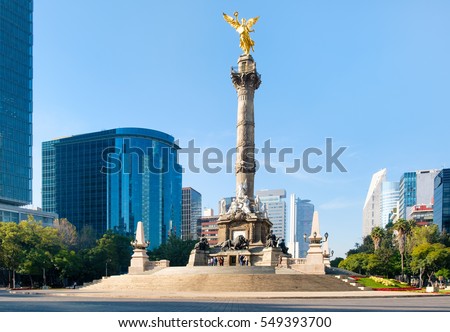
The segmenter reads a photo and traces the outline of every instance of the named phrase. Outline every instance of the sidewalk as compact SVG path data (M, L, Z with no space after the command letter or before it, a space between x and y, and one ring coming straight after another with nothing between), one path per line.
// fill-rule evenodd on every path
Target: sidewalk
M421 293L401 291L361 291L357 292L353 291L349 292L344 291L338 292L217 292L213 293L209 292L173 292L133 291L105 291L101 290L95 291L87 291L80 289L71 290L67 289L50 289L48 290L19 290L11 291L12 294L31 294L47 296L90 297L108 298L151 299L239 299L279 299L324 298L384 298L436 296L446 296L446 294L430 293Z

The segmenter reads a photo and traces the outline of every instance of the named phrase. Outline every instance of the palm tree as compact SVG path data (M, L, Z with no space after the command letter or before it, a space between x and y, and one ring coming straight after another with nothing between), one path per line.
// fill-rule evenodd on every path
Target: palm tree
M411 233L413 225L415 224L414 221L410 220L408 221L404 219L399 219L393 226L395 238L398 245L399 250L401 257L401 262L402 280L404 277L404 257L406 241L407 236Z
M381 228L377 226L372 229L371 236L372 239L374 244L374 251L377 251L380 247L381 239L383 238L384 234L384 230Z

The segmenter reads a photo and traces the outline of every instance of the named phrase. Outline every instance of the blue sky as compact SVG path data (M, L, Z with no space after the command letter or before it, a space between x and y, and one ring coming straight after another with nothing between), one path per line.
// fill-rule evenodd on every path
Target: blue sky
M243 18L261 16L251 37L256 41L254 57L263 82L255 96L256 146L260 148L268 138L274 148L292 148L295 154L284 163L272 160L277 169L275 175L261 169L256 175L256 189L283 188L299 197L312 200L319 212L322 232L330 232L330 247L340 257L357 242L361 241L363 205L372 174L382 168L387 168L390 181L398 180L403 172L419 169L449 167L450 55L450 1L313 1L161 0L79 0L75 1L39 0L34 5L34 205L41 205L41 142L54 138L120 127L144 127L166 132L178 139L183 148L192 138L198 148L216 147L225 152L234 147L237 103L235 91L230 80L230 66L235 65L240 53L238 34L222 19L222 11L230 15L237 10ZM283 168L310 146L325 150L325 138L332 138L335 150L342 146L348 147L339 159L348 171L343 173L334 167L332 172L286 174ZM203 206L216 209L220 197L234 195L234 174L223 171L216 174L201 173L185 172L183 186L191 186L203 194ZM311 158L311 165L325 165L322 157Z

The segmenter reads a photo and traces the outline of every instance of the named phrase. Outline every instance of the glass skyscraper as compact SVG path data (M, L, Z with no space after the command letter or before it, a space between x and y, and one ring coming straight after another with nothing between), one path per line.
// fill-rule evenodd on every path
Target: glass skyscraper
M413 207L416 205L426 204L424 205L432 204L434 192L433 191L434 178L440 171L436 169L429 170L420 170L412 172L407 172L403 174L400 180L399 193L399 218L404 219L409 219Z
M32 69L33 21L32 23L33 5L33 0L0 0L0 203L17 206L30 204L32 199Z
M397 205L399 198L399 182L383 181L381 187L381 226L384 227L389 223L391 213Z
M399 218L403 219L407 219L408 210L407 212L408 207L413 207L416 203L416 172L407 172L402 175L400 180L399 191Z
M314 211L314 205L308 200L296 198L295 194L291 194L290 201L290 224L289 245L289 250L294 258L305 258L309 247L309 243L305 242L303 235L307 234L308 237L311 233L312 223Z
M434 223L438 225L440 231L446 231L448 234L450 231L450 169L444 169L434 178L434 200L433 215Z
M259 198L262 203L266 204L269 220L273 223L272 229L273 233L276 237L281 239L285 239L286 233L286 203L284 199L286 196L286 191L283 189L268 190L266 189L257 191L256 194Z
M199 220L202 216L202 197L200 193L194 189L190 187L182 188L182 222L181 235L183 240L197 240L201 232L201 221L199 224Z
M181 167L178 163L177 154L179 147L175 144L172 136L155 130L136 128L121 128L80 135L44 142L42 146L42 192L43 210L58 213L61 218L66 218L80 230L87 225L100 237L108 228L123 233L134 233L138 221L143 221L145 236L152 248L164 243L169 233L181 235Z

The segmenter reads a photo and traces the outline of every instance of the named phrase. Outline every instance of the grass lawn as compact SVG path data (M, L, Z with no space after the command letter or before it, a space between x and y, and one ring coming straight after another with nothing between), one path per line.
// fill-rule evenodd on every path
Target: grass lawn
M389 280L393 282L394 285L390 286L387 286L381 283L377 282L372 279L368 278L362 278L356 281L366 287L369 287L374 289L379 288L408 288L410 287L406 284L403 284L397 281L396 281L389 279Z

